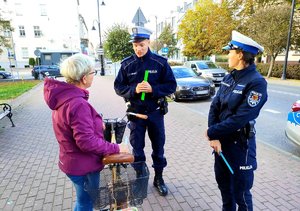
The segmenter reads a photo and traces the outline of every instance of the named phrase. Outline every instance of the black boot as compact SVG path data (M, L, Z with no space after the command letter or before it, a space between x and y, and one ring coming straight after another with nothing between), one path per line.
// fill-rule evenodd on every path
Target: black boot
M157 190L159 194L159 195L164 196L166 196L168 193L168 189L164 182L163 178L162 177L162 171L155 171L155 175L153 184L154 186Z

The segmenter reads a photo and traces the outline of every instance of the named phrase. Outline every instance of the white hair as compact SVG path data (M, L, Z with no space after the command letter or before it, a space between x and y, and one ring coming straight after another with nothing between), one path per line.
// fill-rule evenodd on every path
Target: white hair
M95 63L92 59L92 58L84 54L78 53L77 53L65 59L60 65L60 70L61 74L65 77L67 82L70 83L79 83L83 76L87 74L93 70Z

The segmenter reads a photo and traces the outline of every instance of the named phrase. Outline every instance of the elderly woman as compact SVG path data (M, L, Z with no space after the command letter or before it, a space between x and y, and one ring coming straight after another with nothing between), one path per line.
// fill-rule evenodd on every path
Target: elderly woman
M267 100L267 84L264 78L258 72L254 63L255 57L258 53L263 51L263 47L250 38L236 31L232 31L232 39L228 45L222 49L229 51L228 58L229 68L233 69L229 74L225 76L213 101L210 108L208 120L208 129L206 134L215 153L215 163L214 167L216 180L221 193L223 204L223 210L232 211L236 211L236 203L238 206L238 210L245 210L249 211L253 210L252 197L250 190L252 188L254 179L254 171L257 167L256 156L256 152L255 131L254 127L255 121L259 114L261 109ZM230 163L228 167L225 161L225 159Z
M87 56L83 54L75 54L62 62L61 67L61 74L66 78L66 82L59 81L54 79L46 78L44 84L44 98L48 106L53 110L52 115L53 127L56 138L59 144L59 168L68 176L75 186L77 198L75 208L76 211L88 211L93 210L92 200L84 188L88 185L97 190L99 183L99 172L103 169L103 165L101 161L103 156L116 153L125 152L129 152L125 145L112 144L104 140L103 131L103 125L102 118L92 106L88 103L89 93L86 89L90 87L96 74L93 61Z

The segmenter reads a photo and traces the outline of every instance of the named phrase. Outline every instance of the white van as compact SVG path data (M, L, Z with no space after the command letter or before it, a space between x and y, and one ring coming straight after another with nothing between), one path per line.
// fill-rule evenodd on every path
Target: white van
M188 61L184 63L184 66L191 68L199 75L200 75L211 80L217 85L219 85L227 72L226 70L218 66L213 62L208 60L196 60L194 61Z

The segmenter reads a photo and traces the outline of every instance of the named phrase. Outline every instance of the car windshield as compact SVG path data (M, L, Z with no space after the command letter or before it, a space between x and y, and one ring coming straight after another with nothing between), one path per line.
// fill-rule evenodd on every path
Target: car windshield
M199 69L216 69L219 67L217 65L212 62L197 62L197 65Z
M191 69L187 68L172 68L175 78L184 78L195 77L196 75Z

